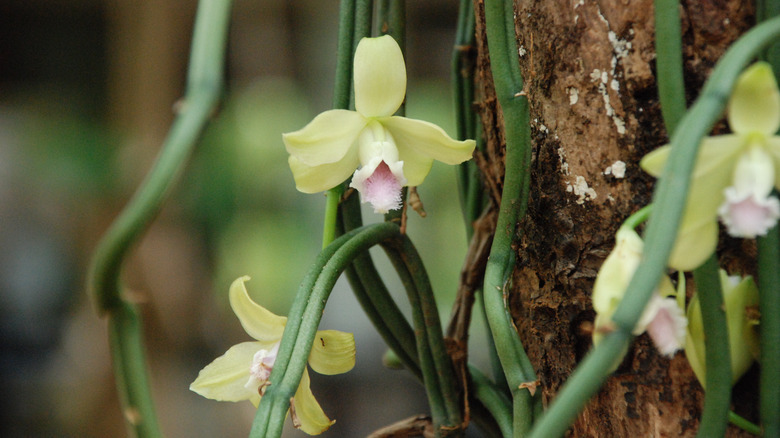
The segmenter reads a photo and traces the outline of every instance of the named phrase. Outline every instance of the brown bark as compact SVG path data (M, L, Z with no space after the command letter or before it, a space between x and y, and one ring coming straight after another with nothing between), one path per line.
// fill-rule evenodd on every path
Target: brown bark
M519 63L527 84L533 144L532 181L528 212L520 225L521 237L510 300L519 333L541 381L544 400L547 404L592 345L588 326L594 317L589 298L595 275L614 243L613 234L626 217L649 202L654 181L637 166L641 156L668 141L659 109L654 71L655 64L653 2L649 0L539 0L515 2ZM569 430L572 437L694 436L701 412L703 393L682 352L670 360L659 356L645 335L635 342L625 360ZM752 23L752 6L729 0L691 1L683 2L683 23L686 81L690 102L724 49ZM502 120L496 104L487 56L482 0L475 0L477 27L479 102L488 148L482 160L490 193L500 193L503 170ZM740 436L733 427L728 436Z

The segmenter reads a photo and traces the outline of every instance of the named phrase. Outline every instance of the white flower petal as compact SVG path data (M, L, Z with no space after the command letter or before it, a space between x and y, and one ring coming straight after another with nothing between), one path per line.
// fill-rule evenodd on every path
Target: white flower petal
M380 159L389 165L399 161L399 152L393 137L391 134L383 125L376 121L372 121L367 125L358 138L358 146L360 162L364 166L376 162L376 159Z
M278 355L278 350L281 343L275 343L272 348L268 349L264 348L257 351L253 357L249 372L250 376L245 386L248 389L258 390L260 386L266 382L269 378Z
M733 186L727 188L723 191L725 200L719 209L719 214L723 223L727 226L729 234L736 237L752 238L759 235L765 235L768 230L774 226L780 216L780 204L776 198L770 195L775 181L775 170L773 160L762 145L752 145L741 155L736 165L733 178Z
M653 294L632 334L638 335L647 331L660 353L666 356L671 356L678 350L683 348L686 332L687 320L682 310L678 306L674 298L663 298L659 293Z
M743 193L748 192L760 197L765 197L770 194L774 185L775 175L775 168L772 158L765 149L763 144L758 145L752 145L744 152L740 156L734 170L733 181L733 185L736 190Z
M780 203L774 196L760 197L753 193L741 193L731 186L725 190L725 201L719 211L721 220L727 228L727 232L733 237L752 238L765 235L777 222L780 217Z
M395 40L389 34L376 38L362 38L357 47L354 59L354 69L355 107L357 112L367 117L384 117L392 115L400 106L404 99L406 90L406 70L402 52Z
M360 192L362 202L370 202L376 213L384 214L391 210L399 209L402 205L402 188L406 181L403 175L403 162L395 162L392 167L377 157L368 165L355 172L349 185Z

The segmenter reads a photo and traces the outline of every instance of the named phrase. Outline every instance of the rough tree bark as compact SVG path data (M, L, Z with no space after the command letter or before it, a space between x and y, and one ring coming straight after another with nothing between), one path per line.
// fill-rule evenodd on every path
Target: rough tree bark
M590 347L589 323L594 319L589 297L597 270L614 244L614 233L625 218L649 202L654 181L638 167L638 160L646 153L668 141L658 104L655 71L653 0L523 0L515 2L518 57L530 102L533 145L532 183L528 213L520 225L521 237L510 300L518 331L541 380L546 405ZM658 355L645 335L635 342L626 359L569 430L572 437L602 437L694 436L698 424L704 395L682 352L669 360ZM689 102L693 100L715 62L732 41L753 24L753 3L727 0L683 0L682 13L686 82ZM478 158L492 193L500 193L503 170L502 121L492 86L487 51L482 0L476 0L479 107L489 150ZM742 436L732 427L728 436Z

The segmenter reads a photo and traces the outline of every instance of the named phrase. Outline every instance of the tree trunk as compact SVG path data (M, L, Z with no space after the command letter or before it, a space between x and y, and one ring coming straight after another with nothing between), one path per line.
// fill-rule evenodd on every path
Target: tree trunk
M614 233L625 218L649 202L654 181L637 166L641 156L668 141L658 103L655 70L653 2L649 0L528 0L515 3L518 56L529 100L533 151L530 198L527 215L520 224L521 237L509 300L520 336L540 379L546 406L591 346L590 326L594 316L589 298L596 273L614 244ZM624 437L693 436L697 430L704 394L682 352L670 360L659 355L645 335L634 342L625 360L571 427L571 436ZM729 0L684 0L682 12L686 83L689 103L695 97L715 62L732 41L753 24L753 5ZM487 53L482 0L476 0L479 106L488 142L482 168L492 193L500 192L503 170L502 120L496 104ZM740 436L739 431L732 427L728 436Z

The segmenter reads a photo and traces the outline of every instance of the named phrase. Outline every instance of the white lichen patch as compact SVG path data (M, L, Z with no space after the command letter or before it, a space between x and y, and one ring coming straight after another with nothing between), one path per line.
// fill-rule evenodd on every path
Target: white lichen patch
M606 168L603 175L611 175L618 179L621 179L625 177L626 167L626 163L622 161L618 160L611 165Z
M575 12L577 8L585 5L585 0L578 0L574 7ZM574 15L574 23L577 24L579 17L579 13L576 13L575 17Z
M632 42L618 38L614 31L610 30L608 33L608 39L613 48L615 56L618 59L628 56L629 51L632 47Z
M574 184L567 182L567 186L566 191L572 193L578 197L575 202L578 204L582 204L586 201L596 199L597 195L596 191L593 188L589 187L584 177L580 176L576 176Z
M598 93L602 96L604 103L605 111L606 115L612 119L616 127L618 134L625 135L625 121L619 116L618 116L610 102L610 96L606 85L606 81L601 81L598 86Z
M579 91L577 88L571 87L566 89L567 94L569 95L569 99L570 105L574 105L578 102L579 96Z
M616 115L613 116L613 121L616 127L617 132L621 135L625 134L626 130L625 125L625 121L621 118Z
M613 50L609 68L604 70L594 69L590 74L591 82L595 82L600 81L597 87L599 93L603 98L606 115L612 119L618 134L624 135L626 131L626 127L625 120L618 115L610 101L609 89L620 97L620 84L619 79L622 75L617 69L620 60L627 57L632 47L632 43L627 40L619 38L617 34L611 29L608 21L599 8L597 12L600 20L606 28L607 32L607 38ZM633 29L628 30L629 35L634 35Z
M561 165L561 173L565 175L569 175L569 166L567 162L566 161L566 154L565 150L561 147L559 147L557 151L558 152L560 167Z

